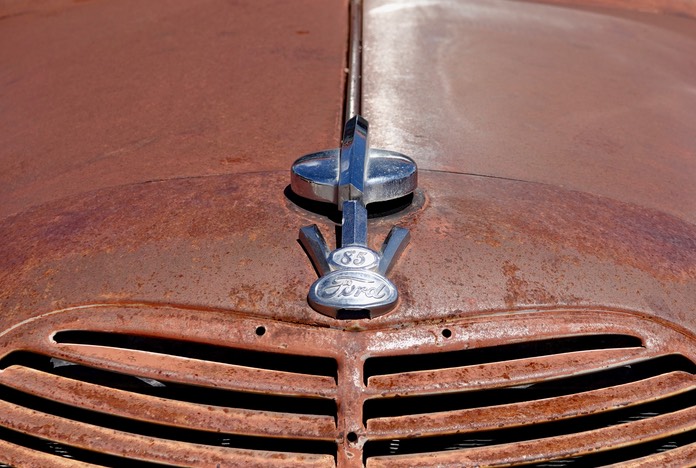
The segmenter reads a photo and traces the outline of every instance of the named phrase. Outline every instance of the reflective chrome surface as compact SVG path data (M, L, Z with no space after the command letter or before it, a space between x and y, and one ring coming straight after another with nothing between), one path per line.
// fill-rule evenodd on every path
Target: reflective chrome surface
M310 303L314 309L327 315L340 319L371 318L382 314L392 309L398 299L398 293L395 287L386 277L369 270L359 269L361 270L338 270L320 278L311 287L308 298Z
M346 82L345 119L346 122L356 115L361 114L361 89L362 67L362 26L363 18L362 13L363 9L362 0L350 0L350 35L348 57L348 76Z
M368 124L366 120L359 116L348 120L345 127L340 154L339 169L338 192L338 207L342 210L342 205L349 200L362 200L365 189L365 178L368 159L367 155L368 147Z
M365 204L396 199L412 193L417 188L417 168L415 162L407 156L396 152L380 149L368 149L369 159L365 180L363 182L364 189L363 198ZM320 202L337 203L339 199L337 190L340 149L335 149L314 153L300 158L292 165L291 176L291 187L293 192L302 197Z
M395 306L398 299L398 290L385 276L393 263L403 250L409 239L408 230L394 226L387 238L379 254L368 247L366 198L371 194L373 202L387 200L410 194L416 187L416 166L409 157L394 154L394 159L373 158L368 145L368 122L358 114L346 123L340 152L325 152L300 158L292 167L292 189L298 194L311 199L336 202L342 213L341 246L330 253L321 232L316 225L300 228L299 238L321 277L312 285L307 300L315 310L335 318L373 318L389 311ZM395 165L388 161L399 161Z
M368 135L368 121L357 115L346 122L340 149L322 151L304 156L295 161L291 168L291 188L295 194L308 199L323 202L335 203L341 211L345 201L360 199L364 205L396 199L412 193L417 188L417 165L411 158L402 154L390 151L369 148Z

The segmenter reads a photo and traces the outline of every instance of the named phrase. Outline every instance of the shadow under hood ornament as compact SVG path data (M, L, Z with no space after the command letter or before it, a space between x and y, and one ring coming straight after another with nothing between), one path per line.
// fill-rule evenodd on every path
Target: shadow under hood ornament
M317 225L306 226L300 229L299 238L321 277L309 288L308 303L319 312L335 318L374 318L391 310L397 303L398 291L386 276L409 241L408 229L393 227L379 252L370 249L367 244L367 204L399 198L412 193L417 185L417 170L415 162L402 154L384 150L370 149L368 143L368 122L360 116L355 116L346 123L340 149L311 154L296 160L291 169L291 188L297 195L317 201L336 203L342 212L341 244L331 253Z

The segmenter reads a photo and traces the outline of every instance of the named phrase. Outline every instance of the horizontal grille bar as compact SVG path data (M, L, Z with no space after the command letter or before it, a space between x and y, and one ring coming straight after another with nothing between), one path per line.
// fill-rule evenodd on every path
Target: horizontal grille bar
M593 464L597 466L619 463L631 458L631 468L648 468L670 466L688 466L696 461L696 430L678 435L635 446L630 446L622 450L618 450L607 453L605 457L590 455L586 456L588 464Z
M149 423L74 407L21 392L4 386L0 386L0 425L10 430L74 447L97 451L122 457L161 463L190 464L195 460L205 459L219 463L238 457L258 460L258 452L276 453L275 458L298 462L304 460L323 466L333 466L336 450L335 443L329 442L247 436L194 430Z
M406 417L413 415L424 415L436 418L438 413L451 413L459 411L551 399L587 392L615 387L647 379L659 377L672 372L678 374L683 382L692 382L696 371L696 365L681 355L669 355L646 360L629 365L622 365L603 370L564 378L542 381L536 381L526 385L469 391L386 398L374 398L366 400L364 406L364 422L375 428L393 418ZM420 430L425 421L420 421L416 425ZM400 419L396 425L404 426L404 421ZM432 416L426 415L433 412Z
M13 366L0 372L0 382L22 392L53 401L93 411L106 413L126 418L133 417L140 421L190 429L237 434L291 438L334 440L336 436L336 429L334 417L326 416L304 415L251 410L183 402L109 388L45 373L23 367ZM289 401L287 406L291 407L293 401Z
M260 453L266 453L268 465L285 466L290 463L306 463L317 466L334 466L335 444L314 442L309 442L302 445L301 441L266 438L237 438L223 434L208 434L163 427L157 428L130 420L117 422L115 417L107 418L102 414L85 415L85 410L77 411L73 408L68 409L70 417L84 417L88 422L67 418L65 414L57 415L26 407L26 395L8 395L13 399L19 399L24 405L8 402L7 393L3 392L3 397L0 401L0 425L9 429L70 446L138 460L182 465L226 463L230 459L248 463L257 462ZM61 412L67 409L53 402L44 399L45 409L54 413ZM35 401L28 401L33 406L42 406ZM231 447L226 446L225 440L230 440Z
M98 368L155 380L165 380L184 384L223 388L239 391L320 397L333 397L336 392L336 383L333 377L298 374L213 362L136 350L126 350L90 345L59 344L54 347L54 356L64 360Z
M452 435L387 441L368 441L363 450L368 468L383 467L408 467L423 464L426 459L429 466L461 464L484 465L530 463L564 458L625 447L681 434L696 429L696 407L690 406L696 397L696 392L692 391L657 402L598 415L516 429L481 432L476 434Z
M129 468L160 468L164 465L158 463L146 462L69 446L16 431L10 430L0 426L0 467L27 466L62 468L94 468L94 465L107 466L122 466L126 463Z
M696 380L691 374L673 373L663 376L634 383L578 394L574 394L552 399L545 399L515 404L420 415L370 420L367 427L376 438L381 433L386 434L411 433L417 431L420 436L434 435L440 433L474 433L478 431L536 425L548 422L551 414L554 421L601 413L620 408L647 403L668 396L696 388Z
M333 399L283 395L267 393L253 393L178 383L170 381L149 379L78 364L34 353L20 351L10 354L0 361L0 370L18 366L34 369L44 373L92 384L111 389L124 390L128 392L154 396L169 400L251 410L311 415L324 415L336 419L336 403Z
M337 376L337 364L335 359L324 357L294 354L276 353L240 348L221 346L198 342L127 334L77 330L55 332L53 339L56 343L68 344L91 345L109 348L127 349L188 358L204 361L222 363L253 368L272 370L284 372L330 377L336 380Z
M545 379L555 379L593 371L599 369L629 364L648 357L644 348L630 348L575 352L557 355L520 359L481 365L369 377L368 386L387 396L409 394L425 394L439 392L448 392L466 389L505 387L528 384Z
M366 360L364 368L364 376L366 383L371 376L405 373L477 365L503 361L561 354L582 351L623 348L635 348L643 346L640 338L628 335L606 334L596 334L594 335L576 336L530 341L478 348L430 353L390 356L371 357ZM450 329L444 329L443 334L451 333Z

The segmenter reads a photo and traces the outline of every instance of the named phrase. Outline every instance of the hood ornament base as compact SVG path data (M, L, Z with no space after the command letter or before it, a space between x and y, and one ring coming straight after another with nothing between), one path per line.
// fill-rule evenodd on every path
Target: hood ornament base
M294 193L311 199L336 203L342 212L342 231L340 247L331 252L316 224L300 228L299 238L321 277L311 286L307 301L318 312L336 318L373 318L392 310L398 301L398 291L386 276L408 242L410 234L405 228L393 227L379 252L370 249L367 244L367 203L402 197L414 191L417 184L417 169L414 161L402 154L381 150L368 150L368 122L358 115L346 122L340 150L321 152L298 159L292 167L291 187Z

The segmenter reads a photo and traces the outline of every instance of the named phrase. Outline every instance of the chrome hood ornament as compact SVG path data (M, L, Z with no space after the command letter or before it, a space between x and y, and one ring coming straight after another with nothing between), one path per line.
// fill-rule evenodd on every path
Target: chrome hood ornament
M398 291L386 276L409 241L408 229L393 227L379 252L370 249L367 244L367 204L399 198L412 193L417 185L417 170L415 162L402 154L384 150L370 150L368 142L368 122L360 116L355 116L346 123L341 148L307 155L297 160L291 169L291 188L295 194L317 201L336 203L342 212L342 232L340 246L331 253L317 225L300 228L299 238L321 276L310 288L307 301L318 312L336 318L374 318L393 309L398 301Z

